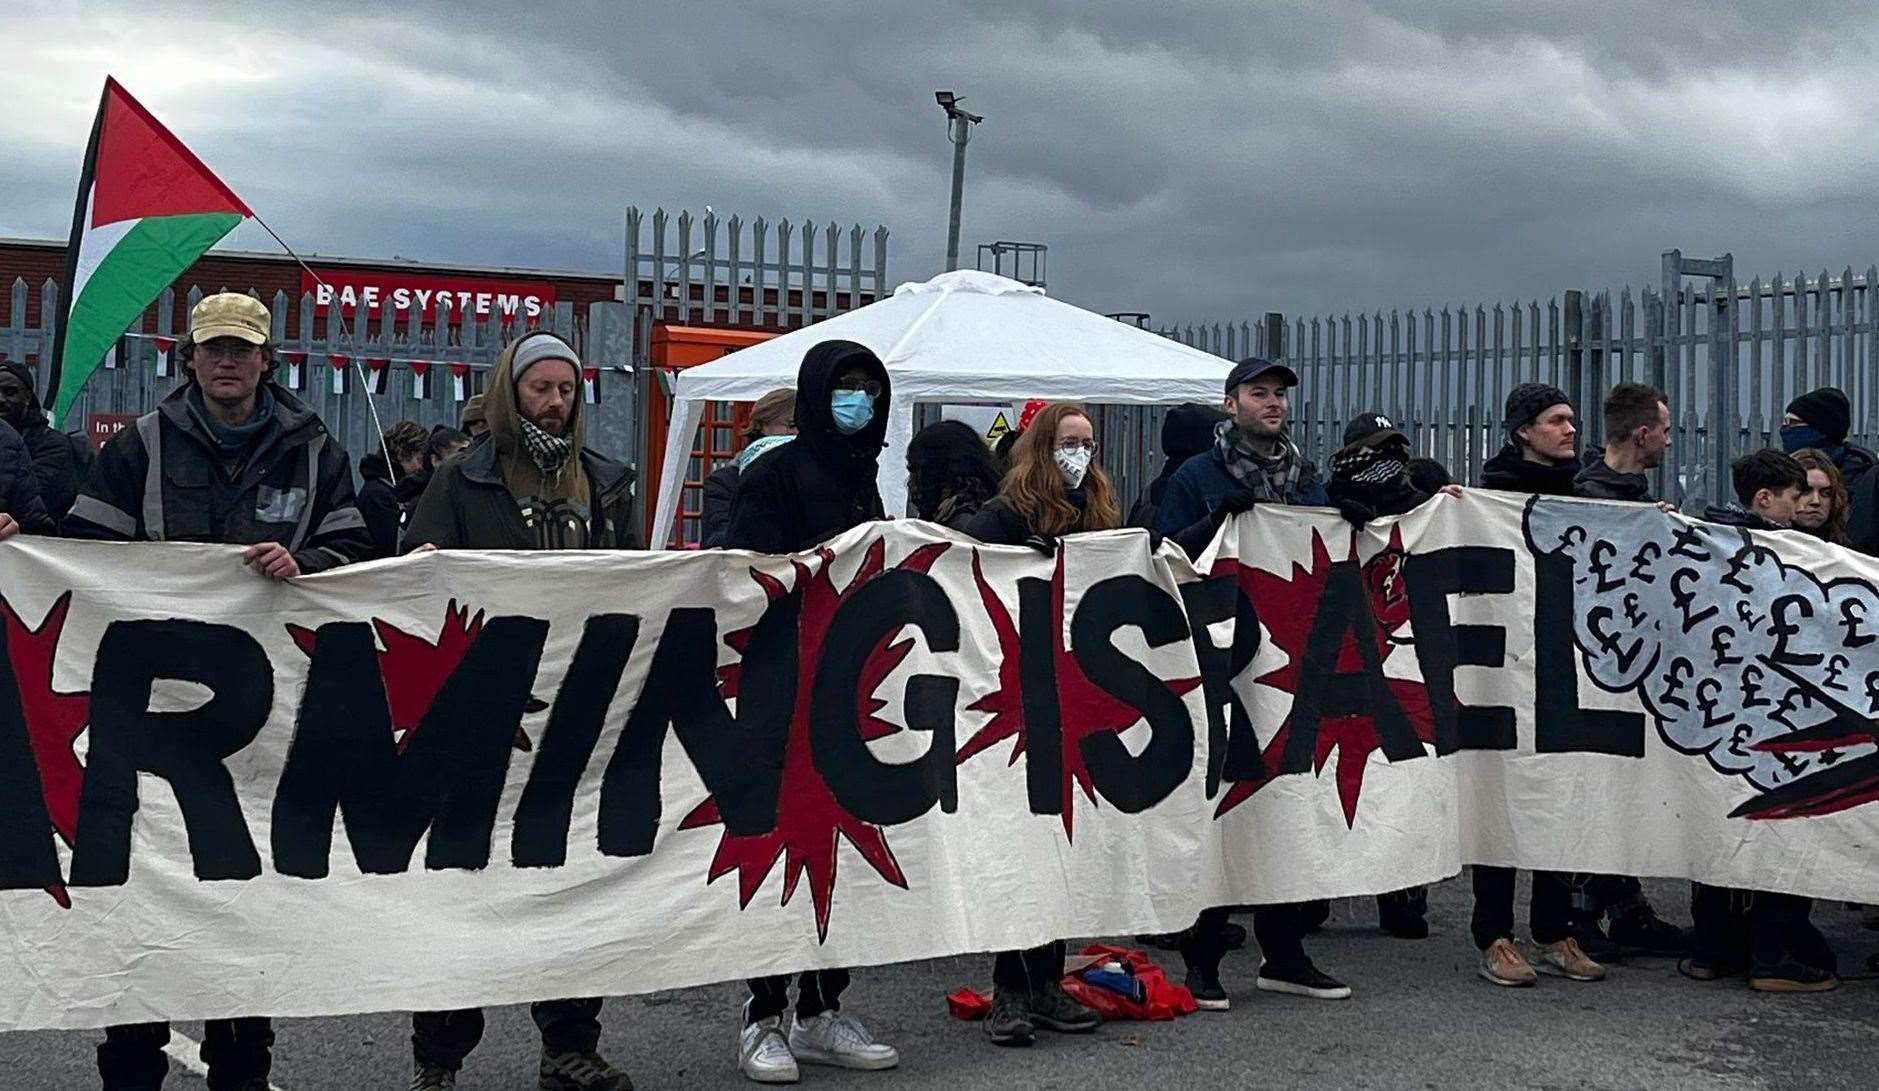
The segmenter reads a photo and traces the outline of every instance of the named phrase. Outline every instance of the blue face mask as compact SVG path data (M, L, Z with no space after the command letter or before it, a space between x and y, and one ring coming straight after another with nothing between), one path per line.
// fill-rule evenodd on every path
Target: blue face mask
M831 407L836 428L842 435L854 435L866 427L871 421L874 414L874 400L864 391L837 390L832 396Z
M1825 450L1835 446L1825 435L1811 425L1803 423L1783 425L1780 431L1782 447L1788 453L1810 448Z

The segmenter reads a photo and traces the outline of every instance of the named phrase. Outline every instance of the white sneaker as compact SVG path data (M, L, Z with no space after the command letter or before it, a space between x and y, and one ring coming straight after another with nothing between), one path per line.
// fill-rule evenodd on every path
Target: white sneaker
M891 1069L898 1065L898 1053L893 1047L875 1042L862 1024L852 1016L833 1011L826 1011L809 1019L796 1018L789 1034L788 1047L798 1061L852 1069L871 1070Z
M773 1084L793 1084L800 1080L797 1062L783 1033L781 1017L771 1017L746 1026L741 1030L739 1048L739 1066L743 1074L752 1081Z

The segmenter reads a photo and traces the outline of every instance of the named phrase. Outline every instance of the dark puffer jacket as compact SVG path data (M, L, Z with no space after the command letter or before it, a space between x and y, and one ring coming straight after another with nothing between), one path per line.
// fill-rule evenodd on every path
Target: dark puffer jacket
M1707 506L1703 516L1704 521L1727 526L1766 531L1780 531L1788 529L1777 524L1735 502L1728 502L1723 504Z
M751 463L741 474L724 541L727 547L769 553L804 551L864 522L885 518L877 483L878 461L887 426L891 395L888 372L871 350L849 341L826 341L806 353L796 384L798 437ZM831 401L837 379L853 367L869 373L880 386L871 421L855 435L842 435L835 426Z
M62 519L75 500L84 477L78 445L83 443L52 428L38 398L31 370L18 361L0 362L0 368L12 374L31 395L31 402L18 420L8 419L31 453L31 469L38 493L48 513L56 521Z
M1517 447L1510 442L1483 466L1480 487L1503 491L1544 495L1574 496L1576 480L1583 467L1578 458L1558 463L1537 463L1522 458Z
M286 545L303 573L319 572L369 556L370 536L357 507L348 456L313 412L277 384L263 384L273 401L272 419L234 455L220 449L203 413L188 397L197 388L193 382L184 384L106 444L65 523L66 536L102 540L211 542L249 545L272 541Z
M0 420L0 512L11 515L25 533L48 535L56 533L57 526L45 508L32 473L32 458L24 441L10 425Z
M365 483L358 493L358 505L373 542L372 558L396 556L401 525L406 513L422 493L431 475L428 470L405 474L397 481L393 481L383 451L376 451L360 459L359 468Z

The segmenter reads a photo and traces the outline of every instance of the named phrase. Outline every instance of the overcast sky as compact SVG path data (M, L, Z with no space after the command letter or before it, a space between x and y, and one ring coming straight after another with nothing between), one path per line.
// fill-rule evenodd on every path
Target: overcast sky
M721 4L448 2L247 2L204 14L157 14L167 4L7 2L0 19L0 235L63 238L101 78L112 72L297 247L329 254L618 271L627 205L888 226L893 280L925 278L943 263L950 150L933 90L952 87L988 118L970 143L963 249L1000 238L1047 243L1051 293L1096 310L1149 310L1158 323L1525 298L1653 280L1664 248L1705 256L1732 250L1744 275L1879 261L1879 26L1868 4L1636 2L1128 3L1094 0ZM266 237L246 227L233 244L267 249Z

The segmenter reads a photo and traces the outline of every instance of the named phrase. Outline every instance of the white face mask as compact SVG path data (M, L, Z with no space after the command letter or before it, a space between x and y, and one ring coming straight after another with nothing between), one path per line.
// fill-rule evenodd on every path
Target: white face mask
M1093 452L1087 448L1064 449L1060 448L1054 451L1055 462L1070 488L1074 489L1080 486L1087 473Z

